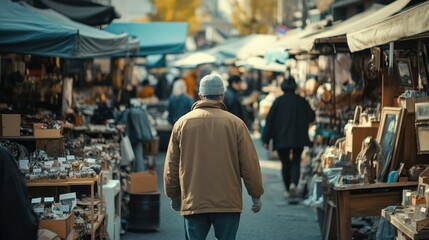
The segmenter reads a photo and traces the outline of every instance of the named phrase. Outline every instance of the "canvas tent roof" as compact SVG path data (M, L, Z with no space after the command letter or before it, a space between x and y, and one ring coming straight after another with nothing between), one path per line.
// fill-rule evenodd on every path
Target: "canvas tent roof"
M132 36L138 37L139 41L139 52L133 56L143 56L161 54L171 54L184 53L188 24L183 22L157 22L145 23L123 22L113 22L107 26L104 30L112 33L119 34L126 33Z
M264 54L258 51L262 46L268 46L273 43L278 38L274 35L262 34L253 34L242 37L236 38L232 38L227 40L223 43L212 48L207 50L207 53L214 55L218 55L221 54L227 57L241 59L245 59L254 56Z
M358 51L380 45L395 41L399 39L421 34L429 31L429 1L426 1L407 10L390 17L381 22L347 34L347 40L349 47L352 52Z
M218 59L217 57L211 54L207 53L203 51L199 51L191 53L185 55L181 58L173 62L172 64L174 67L185 68L193 68L197 66L202 64L206 64L217 63Z
M340 36L345 35L349 32L364 28L372 25L382 21L392 15L398 12L409 4L411 0L397 0L385 6L376 4L369 8L363 12L357 14L350 18L338 23L327 29L317 34L312 35L304 38L297 42L294 46L290 46L290 49L296 49L300 50L309 51L313 49L315 43L316 43L322 39L326 39Z
M67 58L81 58L103 56L124 51L123 46L128 44L129 38L127 34L117 35L113 34L107 35L100 30L94 28L90 31L83 25L79 27L73 23L63 24L64 19L60 20L61 16L54 20L50 17L44 15L37 11L32 7L23 3L17 3L6 0L0 0L0 30L0 52L8 53L31 54L45 56L57 56Z
M113 20L120 17L120 16L115 10L113 6L108 6L93 2L89 1L77 0L33 0L33 6L40 8L48 8L52 9L69 18L75 21L88 25L93 26L97 26L107 24Z

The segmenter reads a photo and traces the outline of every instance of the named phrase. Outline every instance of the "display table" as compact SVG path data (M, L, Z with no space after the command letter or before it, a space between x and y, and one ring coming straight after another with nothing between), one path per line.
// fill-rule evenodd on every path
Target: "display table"
M327 194L325 197L328 203L332 203L331 208L325 216L325 223L330 223L331 221L330 217L332 217L332 224L324 224L324 237L329 236L328 239L352 239L351 226L351 217L374 216L379 216L382 209L390 205L396 205L402 201L402 189L416 189L419 182L398 182L396 183L383 183L359 185L348 185L336 186L328 185ZM331 232L330 237L327 233Z
M111 240L120 240L121 220L121 197L120 180L109 180L109 182L103 185L103 189L106 209L107 217L107 231Z
M420 230L416 230L416 223L406 224L403 219L396 215L383 209L381 215L382 213L382 217L386 218L397 230L397 239L411 239L416 240L425 239L429 239L429 229L424 228Z

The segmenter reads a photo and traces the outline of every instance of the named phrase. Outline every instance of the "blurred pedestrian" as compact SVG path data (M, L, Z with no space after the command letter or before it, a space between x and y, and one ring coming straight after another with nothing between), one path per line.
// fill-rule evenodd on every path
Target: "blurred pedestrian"
M202 78L199 87L199 96L201 100L194 103L192 110L177 121L173 128L166 156L164 172L164 189L167 196L171 198L171 207L182 214L185 220L185 231L186 239L205 239L212 224L214 228L216 238L220 240L234 240L238 229L242 207L242 178L249 195L253 201L252 211L256 213L261 209L262 203L260 199L263 191L261 172L257 153L246 125L238 118L227 111L223 103L224 93L224 87L221 77L212 74Z
M38 237L38 226L39 228L38 218L33 209L28 199L27 190L24 177L20 172L13 156L6 148L0 147L0 174L1 178L0 185L0 192L2 196L0 199L0 239L32 240L36 240Z
M308 132L309 124L315 120L315 114L306 100L295 93L297 86L294 77L290 76L281 82L281 89L285 93L275 99L268 113L266 120L266 124L263 132L262 139L265 148L267 148L271 139L273 140L273 149L277 151L282 164L282 176L286 190L292 198L297 196L296 189L300 176L300 169L301 155L304 147L311 144L309 139Z
M145 79L142 83L142 87L140 89L138 93L138 97L141 98L151 98L151 97L155 96L155 91L153 87L150 84L149 80Z
M241 102L240 98L241 82L242 82L240 76L236 75L233 75L228 78L228 84L229 84L225 93L224 102L225 106L226 106L228 111L238 117L248 126L248 122L244 107Z
M175 122L182 116L190 111L194 101L193 100L187 93L186 83L181 79L177 79L179 80L174 81L173 85L172 94L169 100L168 107L168 120L170 124L174 125Z

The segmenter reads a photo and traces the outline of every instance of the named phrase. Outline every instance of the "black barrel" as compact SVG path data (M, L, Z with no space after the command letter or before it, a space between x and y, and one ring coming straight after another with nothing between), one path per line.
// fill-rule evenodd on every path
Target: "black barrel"
M160 222L160 192L150 192L152 193L130 194L130 200L128 205L129 209L129 215L127 223L128 227L128 230L137 230L148 231L159 230Z

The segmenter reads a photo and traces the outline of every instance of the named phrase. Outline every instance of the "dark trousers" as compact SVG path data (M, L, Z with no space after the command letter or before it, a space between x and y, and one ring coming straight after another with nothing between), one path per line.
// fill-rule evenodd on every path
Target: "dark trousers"
M240 213L207 213L203 214L199 214L189 215L184 216L185 234L186 240L205 240L210 229L211 225L213 225L216 239L221 240L235 240L238 229L240 218Z
M289 191L290 185L292 183L294 183L296 187L297 186L299 181L300 175L300 169L301 155L303 151L303 148L283 148L277 150L279 156L282 163L282 175L286 190ZM291 149L292 151L292 158L290 155Z

